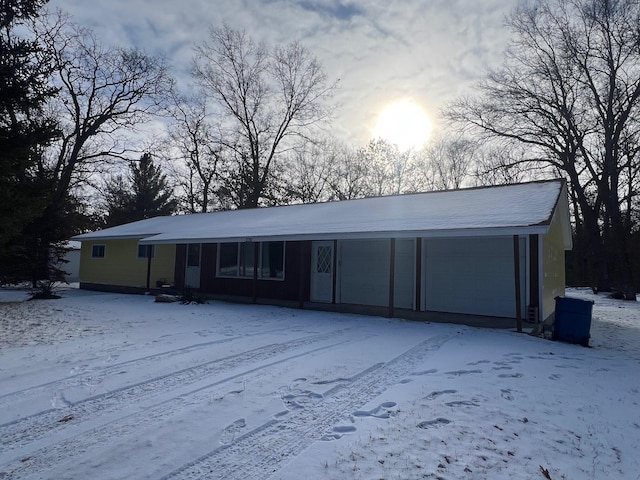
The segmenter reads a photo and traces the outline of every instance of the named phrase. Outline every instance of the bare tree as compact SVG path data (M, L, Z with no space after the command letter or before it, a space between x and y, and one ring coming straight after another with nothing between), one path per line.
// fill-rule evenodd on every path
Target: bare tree
M570 182L576 217L580 223L579 233L585 236L593 272L593 282L605 290L613 284L630 284L632 276L628 242L629 227L624 220L632 216L622 210L632 204L624 196L635 195L637 187L623 183L636 180L635 170L639 124L640 88L640 2L616 0L538 0L518 8L508 20L515 37L502 69L492 72L479 87L481 95L477 98L458 101L449 112L449 117L463 123L485 137L506 139L528 147L528 155L517 162L545 164L549 171L560 171ZM633 143L625 147L627 139Z
M422 152L418 178L420 178L424 189L431 190L456 189L461 188L469 178L472 168L475 163L478 147L477 143L468 138L458 135L450 137L441 137L431 142Z
M328 183L330 179L330 172L332 167L336 162L337 149L335 147L335 142L331 140L326 140L315 142L307 142L301 148L297 148L289 157L285 166L284 179L286 194L285 199L287 203L314 203L329 199L330 193Z
M471 168L470 176L472 177L474 185L480 186L510 184L519 183L535 179L539 179L541 175L544 175L548 168L543 165L544 172L540 172L536 167L536 164L531 165L534 169L527 168L527 163L521 161L527 154L515 145L511 144L504 146L492 144L487 145L481 146L475 151L474 162Z
M175 96L171 112L173 121L169 129L171 151L177 151L180 157L181 162L171 161L171 174L177 186L182 192L181 199L182 209L190 213L205 212L218 209L217 190L220 179L220 167L223 157L222 147L216 126L211 124L207 110L204 92L198 92L187 98Z
M265 191L272 182L272 165L283 151L293 146L291 140L307 136L311 127L327 117L330 113L325 104L331 96L336 84L327 82L327 78L318 60L297 42L271 48L262 43L256 43L246 32L233 30L227 24L221 28L211 28L208 40L195 48L194 69L195 78L206 91L216 108L213 113L221 119L225 147L234 151L238 173L228 178L233 181L226 187L237 207L255 207L263 203Z
M412 174L413 162L415 154L414 150L400 151L397 146L383 139L379 138L370 141L367 146L358 150L358 155L362 157L362 162L367 165L367 196L376 196L398 194L403 193L410 189L409 185Z
M338 143L334 143L332 148L326 152L330 167L327 173L327 184L330 192L329 197L330 200L346 200L366 197L373 195L370 188L369 179L369 170L366 157L360 154L354 149L346 145Z
M74 24L61 15L48 18L54 23L43 24L43 36L52 55L57 77L55 84L60 90L57 100L52 106L59 115L62 131L62 139L51 152L51 164L47 165L57 182L56 193L52 201L60 201L83 173L93 170L94 163L107 157L121 157L126 151L122 134L150 119L150 115L157 113L160 103L165 100L172 84L164 61L160 58L147 56L139 50L107 47L100 43L91 31Z
M30 234L38 239L39 258L46 262L48 249L51 245L65 240L79 229L81 217L75 189L88 182L105 158L121 157L126 150L122 141L122 132L132 130L153 113L171 84L164 63L161 59L146 56L139 51L103 47L91 32L72 23L61 14L42 17L37 34L53 70L52 85L58 92L48 105L51 113L57 118L60 131L59 140L47 148L38 165L38 174L47 180L51 186L44 213L30 225Z

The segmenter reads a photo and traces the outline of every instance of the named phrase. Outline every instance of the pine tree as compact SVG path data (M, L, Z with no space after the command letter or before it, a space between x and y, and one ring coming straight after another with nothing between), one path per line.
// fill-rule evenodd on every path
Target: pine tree
M105 195L105 201L108 213L106 220L107 226L113 226L153 217L172 214L175 210L177 203L173 196L173 192L168 183L167 177L162 171L160 167L155 165L151 155L147 153L140 158L139 162L132 162L130 169L130 174L128 180L122 176L115 176L108 182Z
M38 167L41 163L43 149L59 135L55 121L44 114L44 105L56 92L48 83L52 72L41 47L35 40L20 35L28 32L31 23L47 0L0 0L0 281L13 281L31 277L33 265L30 244L34 241L25 230L30 222L43 213L50 190L50 182Z

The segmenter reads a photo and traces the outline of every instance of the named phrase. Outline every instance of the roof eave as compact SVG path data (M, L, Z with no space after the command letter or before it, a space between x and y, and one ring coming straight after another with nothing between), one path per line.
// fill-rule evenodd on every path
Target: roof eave
M285 235L259 235L243 237L203 237L185 238L181 237L163 238L153 238L156 236L147 236L140 241L140 245L151 244L176 244L205 243L285 241L334 240L348 240L394 238L451 238L505 236L518 235L544 234L548 232L550 226L545 224L524 226L463 229L422 230L400 231L337 232L295 234Z
M82 242L87 241L95 241L118 240L125 240L147 238L151 236L159 235L161 233L135 233L124 235L121 234L117 235L95 235L92 233L87 234L82 234L71 237L70 240L74 240Z

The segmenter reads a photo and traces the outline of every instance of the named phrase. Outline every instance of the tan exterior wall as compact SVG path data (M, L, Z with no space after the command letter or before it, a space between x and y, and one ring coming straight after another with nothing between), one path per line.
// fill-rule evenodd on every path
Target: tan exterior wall
M542 237L542 305L541 318L543 321L548 319L551 314L555 311L555 297L565 295L565 250L559 212L555 211L552 221L549 232Z
M83 241L82 246L80 264L80 282L121 286L146 288L147 270L147 258L137 258L138 244L138 239L127 239L125 240L91 241ZM155 257L151 261L150 287L155 288L157 280L172 284L174 280L175 252L175 245L155 245ZM105 258L92 258L91 254L93 245L105 245Z

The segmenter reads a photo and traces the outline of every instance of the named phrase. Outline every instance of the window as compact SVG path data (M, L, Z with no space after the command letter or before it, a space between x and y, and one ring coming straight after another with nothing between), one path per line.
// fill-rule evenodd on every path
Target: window
M105 245L93 245L92 248L91 257L94 258L104 258L105 256Z
M250 242L247 242L239 244L240 249L239 268L240 266L239 276L244 277L253 277L254 273L255 244Z
M234 277L238 277L238 243L224 243L219 245L218 254L218 276Z
M200 267L200 244L187 244L187 267Z
M260 268L259 277L264 278L278 279L280 280L284 279L284 242L261 242Z
M138 258L153 258L155 254L155 249L153 245L138 245L137 259Z
M218 260L217 277L230 277L253 278L256 252L256 244L252 242L244 242L242 243L223 243L218 245ZM258 278L280 280L284 280L284 242L262 242L258 244L258 270L257 274Z
M333 248L329 246L318 246L317 251L317 256L316 273L331 273L332 269L332 252Z

